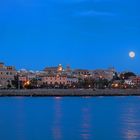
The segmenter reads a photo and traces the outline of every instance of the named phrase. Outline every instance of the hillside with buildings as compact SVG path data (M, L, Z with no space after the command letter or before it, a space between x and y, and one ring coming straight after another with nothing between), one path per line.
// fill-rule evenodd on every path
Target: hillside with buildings
M118 73L114 68L104 69L91 70L85 69L73 69L69 66L68 65L65 69L60 63L58 66L44 68L44 70L40 71L31 71L23 69L19 70L16 70L14 66L7 66L3 64L5 63L0 63L0 88L3 89L26 89L45 88L49 89L56 88L64 89L73 88L86 88L86 89L90 88L94 89L117 88L138 88L140 84L140 77L136 75L132 72L128 72Z

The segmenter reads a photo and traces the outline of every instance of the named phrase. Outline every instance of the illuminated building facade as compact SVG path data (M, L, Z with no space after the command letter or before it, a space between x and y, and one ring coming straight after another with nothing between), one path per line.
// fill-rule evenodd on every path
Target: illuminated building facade
M12 80L14 80L14 76L16 75L16 71L14 66L5 66L4 63L0 63L0 88L7 88L7 86L11 86L12 88Z

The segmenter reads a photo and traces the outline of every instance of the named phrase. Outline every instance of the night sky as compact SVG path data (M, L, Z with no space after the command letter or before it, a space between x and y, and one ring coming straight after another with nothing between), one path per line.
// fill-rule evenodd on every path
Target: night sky
M73 68L87 68L89 69L106 68L114 66L118 71L131 70L140 74L140 1L138 0L5 0L0 2L0 61L4 62L8 65L15 65L18 69L23 68L37 70L42 70L46 66L51 66L60 64L65 65L69 64ZM132 50L136 52L136 56L133 60L129 58L128 53Z

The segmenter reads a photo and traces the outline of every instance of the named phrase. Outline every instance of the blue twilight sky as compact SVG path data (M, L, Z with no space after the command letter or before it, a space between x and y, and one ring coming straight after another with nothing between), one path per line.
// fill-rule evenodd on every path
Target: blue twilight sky
M70 64L74 68L87 68L91 69L102 68L107 68L113 65L118 71L128 70L132 70L140 74L140 7L140 0L5 0L0 2L0 61L4 61L8 65L14 65L18 68L24 68L36 70L40 70L47 66L52 66L60 63L64 65ZM128 56L128 52L132 50L136 52L136 58L132 61Z

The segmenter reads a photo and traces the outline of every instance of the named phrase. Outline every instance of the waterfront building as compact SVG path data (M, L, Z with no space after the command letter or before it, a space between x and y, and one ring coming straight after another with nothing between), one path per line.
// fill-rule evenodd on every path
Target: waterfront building
M61 64L57 65L59 66L51 67L47 67L43 70L48 74L61 74L63 72L63 68Z
M73 72L73 76L77 78L82 78L83 79L91 76L91 74L90 70L80 69L75 69Z
M24 83L28 80L27 77L28 76L22 75L19 76L19 81L23 83Z
M134 80L128 79L124 81L124 84L130 85L134 85L136 84L132 81Z
M47 67L42 71L30 71L23 69L22 69L17 72L16 71L14 67L10 66L6 66L2 63L0 63L0 87L5 87L5 89L8 85L12 85L12 80L13 80L17 81L21 84L23 85L27 83L28 85L29 83L36 86L33 87L41 87L49 85L53 85L53 86L57 85L58 87L62 85L69 87L74 87L74 85L78 85L79 83L86 82L91 83L91 84L88 84L91 86L93 79L94 80L103 79L112 80L114 75L116 72L114 68L104 69L93 70L83 69L78 69L72 70L69 65L64 69L62 65L60 63L58 66L54 67ZM140 79L134 79L134 77L132 77L132 80L136 81L138 84L139 80ZM128 82L127 80L126 82ZM15 79L16 77L16 80Z
M74 75L74 74L69 65L66 68L66 69L63 68L61 64L60 64L56 67L47 67L44 69L44 73L45 74L41 75L40 76L42 80L42 84L53 85L72 85L72 83L77 83L78 81L78 80Z
M110 68L108 69L103 69L93 70L92 72L92 76L94 79L103 78L109 80L109 81L112 80L115 74L116 70L114 68Z
M69 64L68 66L67 64L65 72L68 76L72 76L73 74L73 72Z
M36 79L36 73L34 71L30 71L23 69L22 69L18 71L18 77L20 82L24 83L28 81L31 81L32 79Z
M49 74L47 75L42 77L42 83L44 83L48 85L60 85L61 84L66 85L67 83L67 75L61 75L53 74Z
M140 86L140 76L138 76L132 79L133 84L134 83L138 86Z
M69 85L70 86L75 83L78 83L78 79L75 77L69 76L66 74L60 74L62 75L54 74L49 74L47 75L45 77L45 75L41 77L42 81L41 79L42 83L42 84L51 85L58 86L63 85L64 86Z
M28 79L28 71L26 69L23 69L19 70L17 74L18 74L18 80L23 83L25 83Z
M68 76L67 79L67 85L72 86L74 84L78 83L78 78L72 76Z
M0 88L3 88L12 87L12 82L14 79L15 74L16 76L16 70L14 66L5 66L4 63L0 63Z

